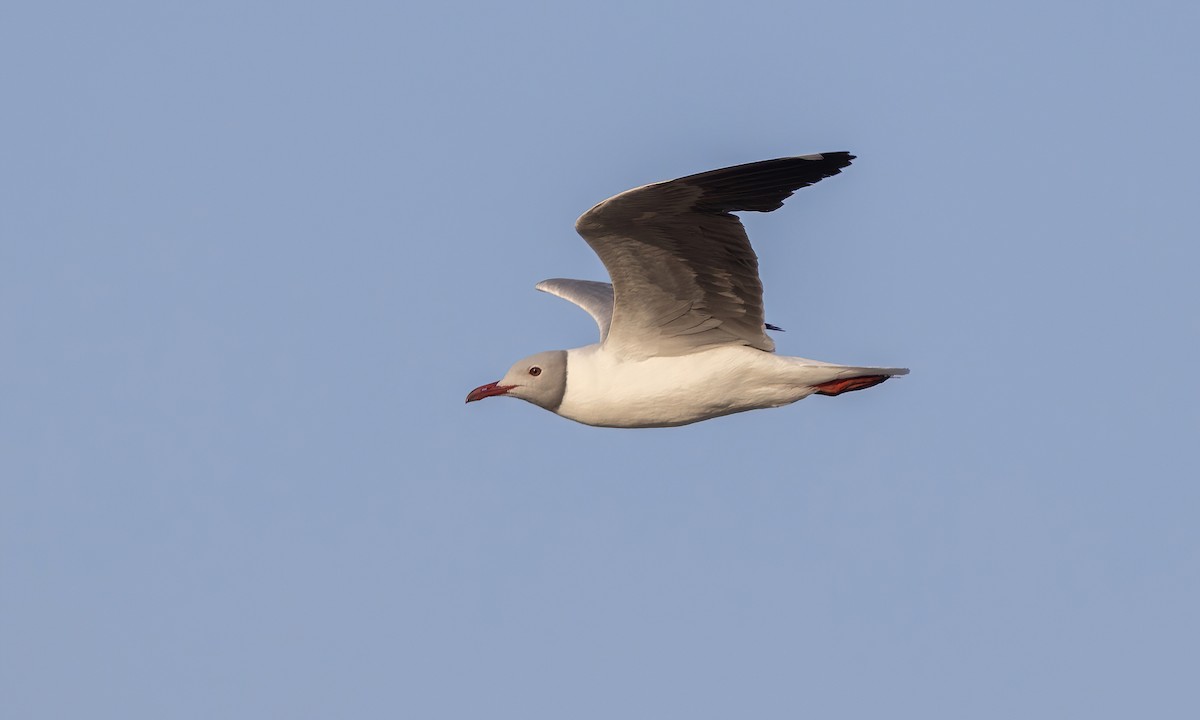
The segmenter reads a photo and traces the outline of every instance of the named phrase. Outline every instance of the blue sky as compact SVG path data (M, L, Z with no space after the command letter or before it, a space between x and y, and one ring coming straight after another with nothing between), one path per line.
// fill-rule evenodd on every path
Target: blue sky
M1188 3L665 3L515 3L22 3L0 9L0 195L0 715L17 718L287 718L1182 717L1197 714L1200 582L1197 238L1200 10ZM860 157L846 173L798 193L777 213L749 216L780 352L832 361L912 367L912 376L863 392L664 431L588 429L517 401L463 405L464 394L531 352L592 343L596 327L580 310L532 289L544 277L605 278L571 224L592 203L635 185L762 158L844 149Z

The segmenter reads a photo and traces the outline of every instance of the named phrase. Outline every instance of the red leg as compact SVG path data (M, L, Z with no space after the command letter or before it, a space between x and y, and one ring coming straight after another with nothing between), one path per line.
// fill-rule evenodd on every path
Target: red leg
M817 390L817 394L829 396L836 396L846 392L851 392L875 386L887 380L889 376L883 375L871 375L858 377L835 380L813 386Z

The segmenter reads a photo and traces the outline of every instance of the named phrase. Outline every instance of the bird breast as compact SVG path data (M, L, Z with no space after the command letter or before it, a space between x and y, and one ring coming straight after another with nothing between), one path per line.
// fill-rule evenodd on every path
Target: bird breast
M812 390L798 373L796 365L785 358L745 346L724 346L683 356L625 359L596 345L567 351L567 387L557 414L585 424L614 427L663 427L680 425L747 410L785 405L811 394Z

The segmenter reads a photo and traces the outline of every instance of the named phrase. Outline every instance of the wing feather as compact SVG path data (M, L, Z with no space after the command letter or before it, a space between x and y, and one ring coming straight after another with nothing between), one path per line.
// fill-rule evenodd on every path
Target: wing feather
M614 302L604 344L630 356L681 355L723 344L740 344L772 352L775 344L764 332L762 289L757 259L742 224L733 211L775 211L795 191L838 173L855 158L847 152L836 152L771 160L720 169L632 189L600 203L579 217L575 228L601 259L612 279Z
M601 343L607 338L612 320L614 301L614 292L611 284L602 282L560 278L543 280L536 285L536 289L564 299L578 306L590 314L598 325Z

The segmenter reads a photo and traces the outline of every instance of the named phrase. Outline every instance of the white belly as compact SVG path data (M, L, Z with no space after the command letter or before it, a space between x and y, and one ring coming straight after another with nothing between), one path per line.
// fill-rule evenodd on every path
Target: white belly
M724 346L707 351L678 357L656 357L634 361L613 357L595 345L568 351L566 392L557 414L585 424L615 427L658 427L682 425L710 418L748 410L786 405L812 394L811 383L827 373L820 364L804 365L797 359L783 357L751 348Z

